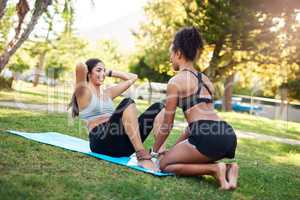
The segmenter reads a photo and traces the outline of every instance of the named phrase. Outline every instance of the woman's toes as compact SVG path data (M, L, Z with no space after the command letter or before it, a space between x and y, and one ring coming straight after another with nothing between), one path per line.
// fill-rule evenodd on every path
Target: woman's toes
M220 190L226 190L230 189L230 186L226 179L226 165L223 163L219 163L218 162L217 167L216 177L220 185Z
M229 183L231 189L235 189L237 187L237 183L239 170L239 165L238 167L237 163L232 163L230 166L228 173Z

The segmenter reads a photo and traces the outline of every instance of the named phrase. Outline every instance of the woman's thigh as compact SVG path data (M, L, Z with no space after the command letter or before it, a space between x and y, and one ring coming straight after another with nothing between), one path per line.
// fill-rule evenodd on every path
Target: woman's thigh
M187 163L185 164L192 163L210 163L214 161L201 153L192 145L185 140L186 141L177 144L166 153L164 157L160 160L160 168L163 169L168 165L173 164L182 163L180 164Z

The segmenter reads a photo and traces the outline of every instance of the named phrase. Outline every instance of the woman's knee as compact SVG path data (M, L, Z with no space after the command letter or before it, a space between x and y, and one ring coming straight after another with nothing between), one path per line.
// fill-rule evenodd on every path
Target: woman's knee
M129 109L136 108L135 101L133 99L129 98L125 98L119 103L121 104L119 104L121 108L124 108L124 112L125 111Z
M133 104L135 104L135 102L132 98L126 97L128 98L124 98L120 103L120 105L127 106Z
M137 120L138 111L135 104L134 103L130 103L130 104L126 106L126 109L125 107L122 117L123 122L125 120L134 118L134 119L136 118Z
M122 114L130 105L135 103L133 99L129 98L124 98L118 105L115 110L115 113L120 113Z
M157 102L153 103L150 107L151 108L154 110L162 111L164 109L165 105L161 102Z

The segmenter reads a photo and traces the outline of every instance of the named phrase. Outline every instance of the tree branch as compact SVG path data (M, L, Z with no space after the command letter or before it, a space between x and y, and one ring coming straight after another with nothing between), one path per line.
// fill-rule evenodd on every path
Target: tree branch
M5 66L8 62L10 58L25 41L26 41L30 34L33 30L38 21L38 20L42 14L46 11L48 6L51 5L52 1L53 0L36 0L34 10L31 19L26 28L19 38L14 37L7 47L5 49L3 53L1 54L0 59L0 72L2 71Z
M0 21L4 15L8 0L1 0L0 3Z

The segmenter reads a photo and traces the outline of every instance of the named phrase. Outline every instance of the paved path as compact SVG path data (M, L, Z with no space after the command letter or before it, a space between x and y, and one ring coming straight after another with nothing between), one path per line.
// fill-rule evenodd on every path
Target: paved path
M31 104L16 102L0 101L0 106L4 107L17 108L21 109L38 111L53 112L66 112L67 110L67 106L62 104ZM252 132L248 132L239 130L236 130L236 133L239 138L258 139L256 140L265 141L271 141L288 144L293 145L300 145L300 140L291 139L279 137L260 134ZM174 129L175 128L182 130L186 127L187 127L187 123L182 122L178 121L175 121Z
M33 104L17 102L10 101L12 102L6 101L0 101L0 106L3 107L15 108L20 109L37 111L52 112L66 112L67 110L67 106L63 104Z

